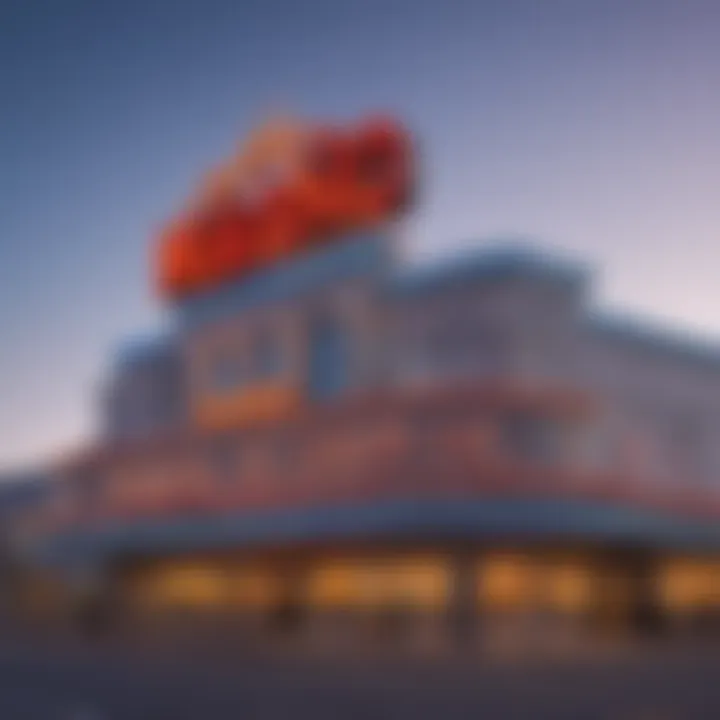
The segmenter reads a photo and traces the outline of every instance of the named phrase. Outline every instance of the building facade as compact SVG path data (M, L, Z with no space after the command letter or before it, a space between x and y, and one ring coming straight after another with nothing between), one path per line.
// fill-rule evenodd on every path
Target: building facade
M360 393L449 386L502 380L525 386L558 386L584 392L602 405L596 452L610 466L621 466L675 489L718 489L720 478L720 350L627 320L604 315L592 306L590 274L585 266L560 261L537 250L499 245L412 272L393 266L388 238L356 238L251 279L196 297L174 309L174 335L130 346L114 369L103 410L108 443L199 427L219 428L257 419L259 414L280 417L296 407Z
M389 238L376 235L353 237L173 305L173 332L117 365L104 406L107 432L100 443L57 468L53 491L36 518L36 556L73 578L95 577L145 637L160 629L173 637L211 622L236 629L242 642L289 630L309 644L356 647L369 642L435 647L460 636L480 646L566 646L643 627L688 627L710 622L720 605L720 468L719 461L720 355L702 346L606 319L592 309L588 269L532 250L501 246L413 272L394 265Z
M156 280L169 309L170 332L122 350L110 371L101 402L103 433L82 452L53 467L50 487L19 528L26 557L56 579L62 606L126 622L124 635L176 637L218 627L223 640L242 645L290 636L302 644L357 648L378 644L436 648L463 642L477 647L565 647L644 629L670 632L715 622L720 602L720 351L598 315L593 305L588 268L526 248L499 245L416 270L398 264L388 223L407 207L414 193L414 160L409 136L396 122L375 118L349 128L268 127L255 136L243 151L210 176L159 240Z

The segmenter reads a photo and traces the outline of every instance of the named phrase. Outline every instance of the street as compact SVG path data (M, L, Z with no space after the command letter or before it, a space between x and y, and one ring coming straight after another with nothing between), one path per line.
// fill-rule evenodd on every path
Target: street
M285 718L323 720L456 718L529 719L687 720L720 718L720 652L658 649L647 648L618 657L590 657L576 661L495 663L475 661L398 662L240 660L215 667L186 656L165 663L105 652L55 652L4 647L0 661L0 719L5 720L192 720Z

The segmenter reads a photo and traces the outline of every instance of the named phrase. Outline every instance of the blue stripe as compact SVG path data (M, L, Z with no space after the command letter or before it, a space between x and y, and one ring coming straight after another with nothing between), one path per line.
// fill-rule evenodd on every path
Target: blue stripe
M47 561L64 562L81 559L103 560L119 554L185 552L231 547L251 548L308 541L332 542L346 539L403 538L479 540L484 539L523 539L539 541L550 539L675 549L720 550L720 527L715 523L691 521L653 512L647 512L598 503L564 500L544 500L493 499L485 500L400 501L350 506L334 506L188 519L140 522L93 531L68 533L50 540L35 549L38 557Z
M355 277L380 271L387 265L387 239L379 236L364 236L350 238L283 263L277 267L256 273L244 280L231 282L210 291L190 297L176 306L177 318L182 328L189 329L209 321L213 321L268 304L286 302L324 285L346 281Z

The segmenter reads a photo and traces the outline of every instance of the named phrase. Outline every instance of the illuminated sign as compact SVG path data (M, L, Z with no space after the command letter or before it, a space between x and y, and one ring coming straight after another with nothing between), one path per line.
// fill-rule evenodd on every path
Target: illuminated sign
M158 256L158 287L165 297L180 298L230 279L244 276L260 268L344 233L377 225L393 217L406 207L412 196L412 149L408 132L394 120L382 118L370 118L351 128L309 127L287 123L277 123L263 127L236 156L208 176L186 210L161 235Z
M233 393L229 392L218 396L205 396L196 401L193 412L196 422L204 427L212 428L235 427L262 421L278 420L286 416L300 404L300 396L295 388L281 384L268 382L255 384L251 387L242 389Z

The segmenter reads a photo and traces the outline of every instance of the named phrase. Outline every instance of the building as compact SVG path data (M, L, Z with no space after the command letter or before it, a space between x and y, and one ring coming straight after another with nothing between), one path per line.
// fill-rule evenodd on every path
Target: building
M49 485L47 473L38 469L25 469L11 472L6 472L0 475L0 621L4 619L6 613L16 606L18 598L15 591L24 565L24 535L23 530L35 517L38 507L44 507L48 498Z
M100 443L58 467L51 495L35 516L35 557L62 570L68 585L90 583L118 603L131 626L176 635L217 621L246 638L291 631L304 642L354 647L379 641L436 647L459 637L481 646L535 643L543 647L577 644L599 634L691 627L711 621L720 606L720 351L599 315L593 308L588 268L525 247L498 245L422 269L398 268L389 231L343 232L337 239L172 299L172 334L122 356L106 397L107 434Z
M112 367L101 397L100 414L102 421L102 436L108 443L140 438L181 427L185 419L185 388L181 358L171 338L160 337L137 341L126 347L119 353Z

